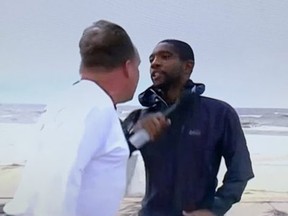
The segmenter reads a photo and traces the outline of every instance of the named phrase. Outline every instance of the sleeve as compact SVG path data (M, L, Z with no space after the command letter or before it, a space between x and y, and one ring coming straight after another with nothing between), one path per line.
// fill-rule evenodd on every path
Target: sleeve
M70 128L77 128L72 125L79 121L71 121L70 126L63 130L61 130L63 139L59 144L65 145L61 149L66 151L55 153L56 157L53 159L58 161L53 168L54 169L52 176L50 176L51 181L43 191L42 195L40 194L35 212L35 215L44 216L77 216L77 204L81 186L82 174L85 168L91 159L99 157L103 154L106 142L105 141L113 120L116 121L112 117L115 111L114 109L105 109L101 110L94 108L86 115L82 121L83 124L80 126L78 131L74 131Z
M222 154L224 158L227 169L224 177L223 184L217 191L215 195L214 202L212 210L216 215L224 215L231 207L235 203L240 201L243 192L247 184L248 180L254 177L250 156L247 146L246 141L241 125L239 118L235 110L231 107L226 114L225 119L225 125L222 143Z

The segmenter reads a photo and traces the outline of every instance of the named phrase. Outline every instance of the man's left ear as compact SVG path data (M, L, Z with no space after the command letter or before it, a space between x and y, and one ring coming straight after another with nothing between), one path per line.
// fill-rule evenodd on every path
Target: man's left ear
M185 74L190 75L192 73L194 66L194 61L192 60L187 60L184 66L184 70Z

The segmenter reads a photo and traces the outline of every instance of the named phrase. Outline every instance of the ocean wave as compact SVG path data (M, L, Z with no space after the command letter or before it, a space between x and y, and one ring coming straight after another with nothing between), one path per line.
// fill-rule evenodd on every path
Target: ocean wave
M241 119L241 117L244 118L260 118L264 115L249 114L243 114L238 116L240 116Z
M277 112L274 112L274 114L280 116L284 117L288 117L288 113L283 113L279 112L281 113Z

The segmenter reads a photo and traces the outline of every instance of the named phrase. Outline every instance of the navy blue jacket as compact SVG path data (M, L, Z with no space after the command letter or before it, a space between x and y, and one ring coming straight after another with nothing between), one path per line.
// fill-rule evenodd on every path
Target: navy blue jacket
M186 91L188 92L176 109L169 117L171 120L172 124L158 140L153 143L148 143L140 149L144 160L146 175L146 192L142 204L141 216L181 216L182 210L191 211L198 209L209 209L217 215L223 215L231 208L232 204L239 201L249 179L253 178L253 174L249 152L247 148L245 139L238 116L234 109L226 103L221 101L201 96L205 86L202 84L194 84L190 79L186 86ZM151 87L138 96L141 104L148 107L147 109L137 110L131 113L125 120L123 125L128 133L138 119L149 112L163 111L170 106L161 98L161 93ZM222 186L216 190L218 185L217 176L222 156L225 160L227 169ZM135 150L132 145L130 147L131 151ZM193 93L190 92L193 87Z

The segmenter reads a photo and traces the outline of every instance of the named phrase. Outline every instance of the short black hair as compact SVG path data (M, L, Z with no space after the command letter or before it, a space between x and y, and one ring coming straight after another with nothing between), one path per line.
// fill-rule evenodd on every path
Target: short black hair
M91 26L85 29L81 38L79 44L81 59L81 64L85 67L103 67L107 69L112 69L117 67L124 63L128 60L136 56L136 51L134 46L129 36L125 30L120 26L114 23L104 20L99 20L91 25Z
M179 40L173 39L166 39L159 42L160 43L168 43L174 46L175 49L178 54L180 59L184 61L189 60L195 61L194 57L194 53L193 50L189 44L185 42Z

